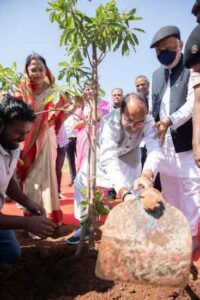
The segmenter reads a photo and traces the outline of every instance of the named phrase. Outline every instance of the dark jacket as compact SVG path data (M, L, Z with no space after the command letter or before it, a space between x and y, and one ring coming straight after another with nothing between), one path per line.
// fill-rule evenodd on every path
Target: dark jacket
M186 69L183 64L183 56L181 59L176 67L171 70L171 74L169 70L163 68L162 66L156 70L153 74L152 87L152 110L153 116L156 122L160 120L160 108L163 97L167 86L167 82L170 75L170 114L171 114L178 110L186 101L188 90L188 85L190 74L190 70ZM192 149L192 119L190 119L176 130L170 129L174 146L176 153L187 151Z

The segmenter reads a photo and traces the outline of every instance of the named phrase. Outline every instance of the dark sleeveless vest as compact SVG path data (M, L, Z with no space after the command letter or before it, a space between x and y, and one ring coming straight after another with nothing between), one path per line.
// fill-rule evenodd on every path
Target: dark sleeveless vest
M152 110L153 116L156 122L160 120L160 108L163 97L167 86L167 82L170 75L170 114L178 110L186 101L188 90L188 85L190 73L190 70L184 68L183 63L183 59L181 56L181 59L177 66L171 70L171 75L168 70L163 68L162 66L156 70L153 74L152 85ZM170 128L172 138L176 153L187 151L192 149L192 118L175 130Z

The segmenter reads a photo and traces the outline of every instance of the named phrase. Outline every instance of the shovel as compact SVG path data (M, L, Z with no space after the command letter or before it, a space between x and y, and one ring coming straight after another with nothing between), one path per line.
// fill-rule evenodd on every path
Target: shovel
M98 254L95 273L99 277L106 280L117 280L126 282L151 284L167 286L179 286L183 287L187 285L190 272L192 256L192 239L189 225L183 214L177 209L166 202L162 197L160 192L152 188L137 191L130 200L120 203L111 210L105 222ZM150 204L151 209L148 209L148 201ZM155 201L158 204L152 207Z

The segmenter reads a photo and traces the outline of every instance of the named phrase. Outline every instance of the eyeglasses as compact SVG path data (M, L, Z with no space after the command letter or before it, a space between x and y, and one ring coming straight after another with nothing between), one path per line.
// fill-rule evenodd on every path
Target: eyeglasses
M142 127L144 125L146 118L146 116L144 120L136 121L135 121L132 119L128 118L123 114L122 113L123 120L127 125L132 126Z

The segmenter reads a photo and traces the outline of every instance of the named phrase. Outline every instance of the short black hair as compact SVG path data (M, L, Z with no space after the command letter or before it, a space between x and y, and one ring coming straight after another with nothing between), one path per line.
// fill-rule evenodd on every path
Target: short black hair
M6 95L0 102L0 117L4 123L9 123L15 120L21 121L24 122L32 122L35 120L36 116L31 106L26 103L25 102L14 97L9 95Z
M121 109L121 113L124 113L127 106L132 99L134 99L134 98L139 100L143 103L144 103L147 109L147 113L149 109L148 105L148 101L143 97L136 93L130 93L126 95L125 96L122 101L120 111Z

